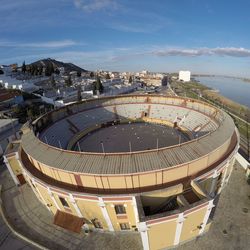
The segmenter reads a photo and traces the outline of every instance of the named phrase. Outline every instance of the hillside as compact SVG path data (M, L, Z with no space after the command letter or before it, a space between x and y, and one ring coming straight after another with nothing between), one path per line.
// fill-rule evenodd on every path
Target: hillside
M29 65L32 65L41 66L45 68L48 64L52 63L55 69L59 67L64 67L64 69L66 73L72 71L83 72L87 72L87 70L83 69L76 65L71 63L66 63L49 58L45 59L42 59L34 62Z

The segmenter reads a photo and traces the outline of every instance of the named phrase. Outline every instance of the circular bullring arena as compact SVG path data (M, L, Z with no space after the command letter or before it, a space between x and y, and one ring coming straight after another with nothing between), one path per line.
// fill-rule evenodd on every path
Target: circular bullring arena
M230 176L234 162L234 155L238 152L239 138L237 130L231 117L222 111L206 103L193 99L155 95L124 95L87 100L54 110L42 116L24 128L19 151L19 158L25 178L30 184L37 196L55 216L55 223L67 228L60 220L60 216L66 217L70 215L82 220L82 225L95 230L126 231L139 231L144 249L160 249L177 245L203 234L210 226L219 195Z

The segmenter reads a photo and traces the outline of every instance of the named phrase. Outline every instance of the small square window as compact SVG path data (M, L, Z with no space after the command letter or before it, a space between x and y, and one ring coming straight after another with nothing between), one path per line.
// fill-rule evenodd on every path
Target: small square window
M69 205L65 198L61 197L59 197L59 198L61 202L64 207L68 207L69 209Z
M103 229L103 227L101 223L101 222L98 221L98 219L94 219L90 221L93 223L93 224L95 228Z
M129 223L120 223L120 226L121 230L129 230L130 228L130 227Z
M126 214L126 211L124 205L115 205L115 210L116 214Z

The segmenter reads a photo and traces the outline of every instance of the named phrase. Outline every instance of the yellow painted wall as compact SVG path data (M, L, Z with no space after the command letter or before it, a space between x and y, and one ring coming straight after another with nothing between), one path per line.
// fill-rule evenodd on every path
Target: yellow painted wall
M125 176L125 180L127 185L127 188L133 188L132 179L132 177L130 176Z
M102 177L101 178L103 185L104 189L109 189L108 177L104 177L106 176Z
M84 186L86 187L97 188L97 187L94 177L92 176L84 175L86 176L82 175L80 176L81 178L81 180Z
M62 195L58 195L57 193L53 193L53 195L57 203L61 210L66 212L71 213L74 215L78 216L74 208L69 199L69 197ZM66 209L62 204L59 198L59 196L64 198L66 200L69 205L69 209Z
M158 171L157 173L156 171L156 180L157 178L156 183L158 185L162 184L162 171Z
M135 188L139 187L139 180L138 175L132 175L133 187Z
M14 174L17 175L22 174L22 171L20 165L18 161L15 157L14 155L13 157L9 157L7 158L10 166Z
M208 164L210 165L217 161L220 157L221 159L222 154L223 156L227 150L230 143L230 140L228 141L221 147L211 154L209 156L208 160Z
M182 193L183 189L183 185L181 184L180 184L168 188L152 192L150 192L141 195L141 199L143 206L150 206L152 210L153 209L156 207L157 207L166 201L167 197L168 197Z
M100 202L96 201L91 201L79 199L76 199L76 203L78 206L84 218L88 219L90 221L94 219L98 219L98 221L100 221L102 225L104 230L108 230L108 227L104 218L100 207L98 204Z
M192 175L198 172L207 167L208 157L206 157L208 156L204 157L200 159L189 164L189 168L188 172L189 170L188 174L191 175Z
M52 177L51 170L47 167L45 165L41 165L41 169L44 174L48 176Z
M132 230L132 226L136 226L136 224L134 212L132 204L132 202L116 202L112 203L109 202L105 203L106 207L106 208L113 226L115 231L121 231L119 223L130 223L131 230ZM122 219L118 218L114 208L113 205L117 205L120 204L126 204L127 207L125 207L126 213L127 219Z
M47 189L46 189L43 187L39 185L36 185L36 187L39 191L41 195L45 201L47 203L45 204L47 207L47 204L53 205L48 207L51 209L51 210L53 214L55 214L57 210L57 209L53 201L48 193Z
M109 180L110 188L119 189L126 189L126 187L125 178L123 177L109 177Z
M59 174L60 179L67 183L74 184L76 183L72 183L72 181L70 177L70 174L66 172L60 171L58 171L58 176Z
M160 224L150 225L149 224L148 237L149 242L150 250L157 250L161 249L166 248L173 245L174 243L176 228L177 223L176 220L171 220L173 221L167 221Z
M207 207L200 209L199 210L189 214L185 215L184 216L185 220L183 223L181 235L180 240L180 242L185 241L192 238L197 236L199 233L200 228L197 228L203 221L205 214L207 210Z
M164 172L163 178L164 176L163 181L164 183L176 180L182 178L186 177L187 175L188 165L185 165L179 168L172 168L164 171L163 174Z
M207 179L199 182L200 185L203 190L207 193L209 193L211 187L212 181L213 178L211 177Z
M156 174L154 173L149 173L151 174L147 174L141 175L139 176L140 180L140 185L141 187L150 186L156 185Z

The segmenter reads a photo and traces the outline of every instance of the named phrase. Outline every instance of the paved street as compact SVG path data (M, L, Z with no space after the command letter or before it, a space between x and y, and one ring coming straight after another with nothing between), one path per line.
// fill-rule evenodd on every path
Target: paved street
M3 250L13 250L17 249L22 250L20 249L26 250L30 250L35 248L32 247L27 243L21 240L11 233L11 232L5 224L1 217L0 218L0 249Z
M245 174L243 168L236 162L234 170L230 179L229 183L223 191L220 197L219 203L215 213L214 220L209 231L205 235L178 248L178 250L249 250L250 242L250 186L247 184Z
M11 223L15 225L15 229L27 237L50 249L61 249L59 250L68 249L105 250L115 249L134 250L141 249L142 247L139 233L135 233L131 234L126 232L119 233L99 232L93 232L87 235L82 232L81 234L70 232L53 224L53 217L49 211L38 200L30 187L26 184L19 188L15 186L7 170L1 172L0 183L4 185L2 192L2 199ZM6 247L10 246L12 244L11 248L5 248L9 250L26 249L33 249L35 247L27 248L27 244L24 244L20 239L12 243L12 239L6 239L4 243ZM2 231L3 231L0 236L0 244L10 232L6 226ZM13 238L12 234L9 235ZM1 245L0 248L2 250Z
M37 200L30 187L25 185L20 188L16 188L7 171L0 171L0 183L4 185L2 196L8 214L15 228L26 236L51 249L76 249L97 250L101 249L112 250L126 249L133 250L138 250L142 249L139 233L130 234L126 233L97 233L93 232L88 235L83 234L75 234L56 226L52 222L53 218L49 211ZM177 248L179 250L209 250L213 249L226 250L248 250L250 245L250 190L245 178L244 171L240 165L236 164L229 183L222 194L215 214L214 221L208 233L201 237L193 241L187 243ZM13 235L4 224L0 217L0 249L8 250L27 249L35 249Z
M35 249L32 247L27 243L23 241L14 235L9 229L3 220L1 216L0 217L0 249L3 250L14 250L18 249L28 250ZM4 183L2 177L4 176L5 168L3 165L0 165L0 184ZM6 182L6 188L9 188L8 184ZM13 184L11 180L11 182L10 181L12 187Z

